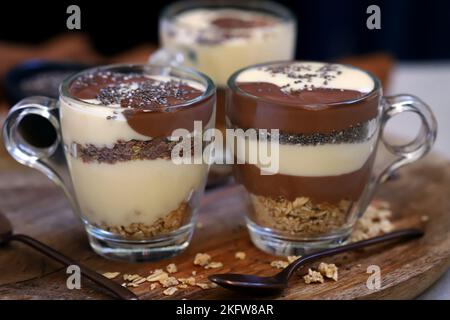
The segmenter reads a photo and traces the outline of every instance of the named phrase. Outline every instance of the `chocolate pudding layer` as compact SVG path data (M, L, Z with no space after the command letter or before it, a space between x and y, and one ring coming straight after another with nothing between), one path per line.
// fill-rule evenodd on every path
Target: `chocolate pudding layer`
M230 128L255 129L261 134L267 128L269 141L278 137L271 135L270 129L279 129L279 135L276 143L278 154L278 170L272 174L262 174L265 167L259 159L256 163L250 163L249 150L257 150L264 134L256 137L237 137L236 158L241 163L234 166L235 179L249 191L252 207L252 218L257 224L287 232L316 234L328 232L346 223L350 209L362 198L371 175L378 132L379 104L380 94L374 79L363 71L342 65L308 62L287 62L248 68L235 75L230 81L231 92L227 107L227 115Z
M255 165L248 164L236 165L234 170L234 174L237 181L246 186L247 190L253 194L274 198L281 197L293 201L300 195L308 198L315 202L326 202L332 204L337 203L343 199L354 201L358 201L364 190L367 182L370 177L373 161L373 156L359 169L349 173L333 176L316 176L312 177L306 176L298 176L283 174L265 175L261 175L260 169Z
M299 134L332 133L341 131L361 124L376 118L379 113L379 102L380 96L378 92L372 92L375 84L370 76L362 71L339 65L308 63L291 64L263 67L256 67L242 72L235 80L236 90L231 94L227 110L227 115L231 123L242 128L278 129L284 133ZM361 84L353 87L354 83Z
M194 121L201 121L203 129L213 125L215 95L205 96L206 84L172 75L147 75L145 67L141 73L125 73L110 71L97 71L82 74L70 83L68 90L73 99L62 99L61 104L62 133L68 162L77 199L82 216L93 225L118 236L133 239L146 239L173 231L189 223L192 215L198 205L198 199L203 187L207 172L207 164L177 165L172 161L173 152L180 141L172 137L174 129L183 129L191 134L190 139L191 149L180 148L180 157L186 151L193 157L194 143Z

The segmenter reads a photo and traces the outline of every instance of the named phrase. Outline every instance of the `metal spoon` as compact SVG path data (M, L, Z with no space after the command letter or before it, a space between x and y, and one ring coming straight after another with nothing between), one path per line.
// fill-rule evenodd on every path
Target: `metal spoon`
M92 270L87 267L40 242L28 236L20 234L13 234L13 228L8 218L0 211L0 245L4 245L12 241L18 241L28 245L38 251L66 266L73 265L80 266L81 274L106 290L107 291L120 299L129 300L137 300L138 298L134 293L115 282Z
M403 240L417 238L423 236L423 231L418 229L406 229L384 234L384 235L361 241L305 255L296 260L276 275L268 277L262 277L253 275L237 274L216 274L208 277L211 281L225 288L241 292L254 293L260 294L273 293L282 290L286 288L291 277L298 268L308 262L324 257L362 248L367 246L381 243L393 240Z

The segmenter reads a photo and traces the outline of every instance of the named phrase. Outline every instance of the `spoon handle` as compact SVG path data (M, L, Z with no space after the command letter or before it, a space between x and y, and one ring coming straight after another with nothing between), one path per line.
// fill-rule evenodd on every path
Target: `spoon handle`
M129 300L137 300L138 298L135 294L114 281L113 281L72 259L55 250L41 242L28 236L20 234L15 234L10 237L9 240L13 240L21 242L28 245L36 250L57 261L66 266L73 265L79 266L82 275L89 279L109 292L120 299Z
M337 247L320 251L305 255L301 257L292 263L276 276L282 279L289 279L296 270L307 262L315 260L322 257L334 255L345 252L358 249L372 245L378 244L389 241L403 239L417 238L422 236L424 232L419 229L403 229L365 240L360 241Z

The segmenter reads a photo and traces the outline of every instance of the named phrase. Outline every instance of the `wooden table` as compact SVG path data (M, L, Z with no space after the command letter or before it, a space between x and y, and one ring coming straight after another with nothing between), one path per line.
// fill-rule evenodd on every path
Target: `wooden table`
M252 246L244 226L242 214L245 209L239 198L239 189L232 185L208 192L204 198L199 216L204 228L196 230L192 244L184 253L172 259L153 263L131 264L112 262L95 255L90 249L80 223L73 215L61 192L41 174L14 163L0 146L0 208L13 221L16 231L31 235L78 260L100 272L113 271L146 275L152 270L166 266L169 262L175 262L179 270L177 277L189 276L194 269L198 272L197 280L202 281L209 273L226 271L271 274L277 271L268 265L276 258L259 251ZM337 264L340 268L340 281L306 286L300 276L293 278L290 288L281 295L272 298L298 299L414 298L436 280L450 265L450 202L448 195L450 188L450 171L448 162L433 156L403 171L400 179L388 184L381 190L379 197L390 201L396 214L397 226L417 225L422 215L430 216L426 237L416 242L343 255L325 260ZM108 299L92 283L84 282L81 290L67 290L65 283L67 277L64 268L19 243L0 249L0 299ZM205 290L196 287L181 291L171 297L164 297L159 289L150 292L148 283L133 290L144 299L174 298L205 299L242 298L221 288ZM212 255L214 260L224 262L225 268L211 272L192 265L193 258L196 252L206 252ZM381 291L371 291L365 286L367 265L377 264L381 267L383 279ZM110 60L111 62L134 61L145 61L154 47L143 46ZM105 60L92 53L88 46L79 44L74 52L74 40L67 41L68 52L85 57L86 61L99 62ZM388 70L380 75L385 81L392 61L384 56L375 56L361 62L377 70ZM237 250L247 252L247 259L239 261L233 258ZM0 114L4 115L6 105L0 100ZM61 43L56 44L52 42L47 46L61 48ZM37 55L28 51L27 57ZM17 60L18 54L11 54Z

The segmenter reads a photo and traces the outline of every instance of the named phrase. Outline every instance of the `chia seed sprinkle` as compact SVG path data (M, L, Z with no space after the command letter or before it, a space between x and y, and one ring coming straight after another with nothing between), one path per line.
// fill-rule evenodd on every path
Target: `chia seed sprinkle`
M286 76L291 79L295 79L294 84L305 82L308 83L303 85L304 90L310 91L315 88L313 84L310 83L315 79L319 79L323 80L322 85L326 86L334 79L343 72L340 69L339 71L340 65L334 64L326 64L322 66L316 70L313 70L312 66L306 63L296 64L287 63L289 64L281 64L273 66L259 67L260 70L268 71L273 78L277 75L282 74ZM288 87L283 85L281 88L285 89Z
M295 134L288 133L280 131L279 136L279 143L284 144L305 145L314 146L326 144L357 143L363 142L370 138L373 133L370 127L370 122L363 123L360 123L340 131L334 131L330 133ZM270 131L266 131L266 139L270 141ZM264 132L258 130L260 135L263 136Z
M79 88L86 88L91 87L98 88L96 99L106 106L119 105L123 108L141 109L150 110L156 109L161 110L171 106L189 101L201 95L201 91L191 87L187 83L180 80L171 79L166 81L152 79L140 74L125 74L112 72L108 72L91 73L80 77L73 82L72 87Z

